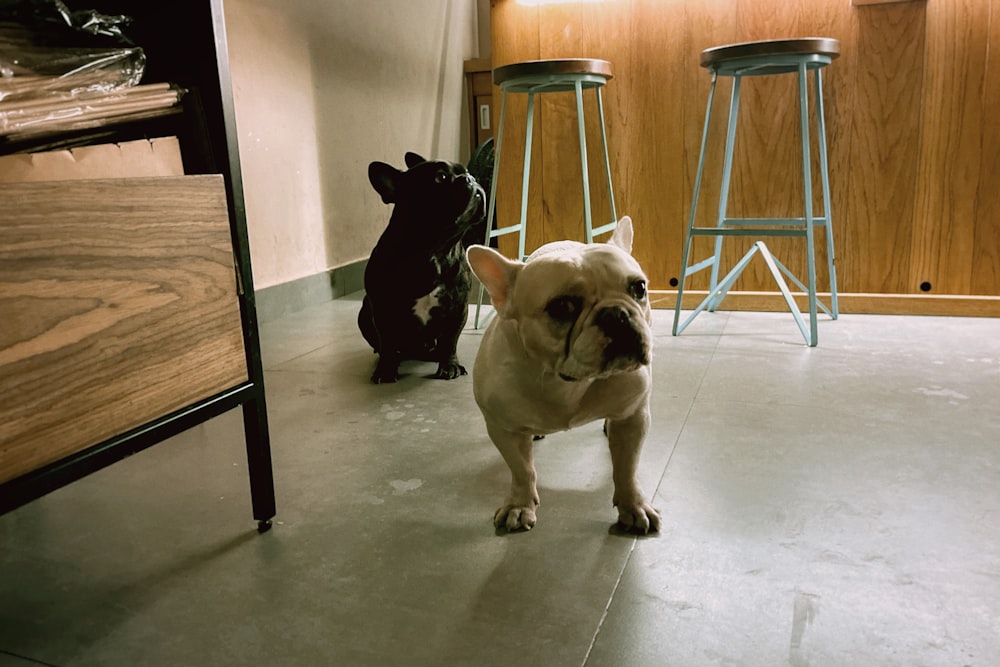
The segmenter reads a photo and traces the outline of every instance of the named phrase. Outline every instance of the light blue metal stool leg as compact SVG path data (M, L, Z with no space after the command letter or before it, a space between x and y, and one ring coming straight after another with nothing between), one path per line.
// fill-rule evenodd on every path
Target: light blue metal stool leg
M816 346L818 338L815 253L814 248L814 223L812 193L811 159L808 114L807 75L808 71L805 63L801 63L798 68L799 115L804 188L803 192L805 211L804 221L807 252L807 285L803 285L789 270L774 257L763 241L756 242L718 285L713 287L706 301L710 310L720 302L756 253L760 252L808 346ZM786 275L808 295L809 322L807 326L785 280ZM718 227L722 227L725 220L725 199L728 193L728 169L731 165L724 168L722 200ZM731 136L727 136L726 161L731 159ZM738 83L740 76L734 76L734 100L738 99ZM776 224L782 221L775 219L765 219L761 222ZM729 131L733 132L735 127L731 116Z
M534 115L534 91L529 91L527 99L526 138L525 143L522 180L521 205L519 223L519 235L517 259L523 260L525 255L525 240L526 224L531 157L533 141Z
M808 107L807 66L804 62L799 64L798 73L798 82L802 149L803 181L805 212L805 225L807 252L807 282L808 306L810 322L808 336L802 331L809 346L816 346L818 337L815 250L815 236L813 210L811 162ZM799 309L795 308L793 314Z
M716 227L722 229L725 225L731 179L740 97L741 76L737 75L733 77L732 94L730 104L724 158L723 174L717 218ZM708 303L708 310L714 313L722 299L723 295L717 293L718 275L721 262L721 255L723 236L719 235L715 239L714 262L712 268L709 291L711 298Z
M575 84L575 90L583 188L585 228L585 240L588 244L593 242L594 236L613 230L617 225L617 216L613 192L609 155L608 151L602 97L600 88L595 89L601 128L602 146L612 217L612 222L595 228L593 222L589 183L588 153L586 139L582 83L578 80Z
M503 133L507 92L503 91L501 99L501 111L494 152L494 164L487 218L487 227L485 245L489 245L490 239L515 231L518 231L518 259L523 259L525 252L525 237L532 144L533 140L534 92L528 91L525 148L523 167L520 215L518 225L492 230L493 213L495 209L496 192L500 163L500 155ZM480 312L485 288L480 284L478 301L475 315L474 328L478 329L480 325Z
M498 235L501 230L493 230L492 226L495 212L497 181L498 181L507 95L506 91L502 91L499 122L496 139L494 145L494 162L491 180L485 232L484 245L489 246L491 239ZM485 289L482 283L480 283L474 321L474 328L479 330L480 320L480 315Z
M679 280L672 332L674 336L679 335L700 311L696 310L683 324L679 325L684 290L687 278L706 267L705 262L693 267L689 267L693 238L692 231L694 227L703 174L709 128L717 80L717 75L713 72L711 76L711 85L707 101L705 119L702 135L687 232L685 236L682 261L682 271Z
M612 231L617 225L618 218L614 195L605 121L605 116L603 104L603 97L600 86L595 89L598 108L600 127L609 201L612 217L612 223L594 230L595 235L608 231Z
M839 311L834 244L832 225L828 159L824 105L822 90L822 72L819 68L814 71L815 95L817 112L818 138L823 195L825 235L827 250L828 273L831 293L830 308L828 312L832 319L838 319Z
M582 91L582 84L579 80L575 82L575 95L580 153L581 160L584 212L585 232L585 239L588 244L593 242L591 203L590 198L588 161Z

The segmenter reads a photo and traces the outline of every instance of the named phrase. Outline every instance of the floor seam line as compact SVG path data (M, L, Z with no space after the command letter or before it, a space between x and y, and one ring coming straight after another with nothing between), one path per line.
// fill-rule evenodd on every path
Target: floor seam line
M662 472L650 496L650 500L656 496L659 491L673 457L676 452L680 440L708 374L710 365L716 354L721 343L721 333L717 338L706 365L689 405ZM607 603L603 611L581 664L582 667L587 665L615 598L639 540L635 538L613 587Z
M54 664L31 658L24 655L3 649L0 649L0 655L7 655L12 657L39 665L43 667L58 667Z
M710 353L708 361L695 389L671 449L663 468L661 475L653 489L650 498L650 502L659 492L661 487L688 423L692 412L702 390L706 378L709 372L711 365L720 346L722 333L716 337L715 345Z
M597 641L624 576L625 571L629 564L638 542L638 538L633 538L631 546L609 596L608 600L598 622L580 667L586 667Z

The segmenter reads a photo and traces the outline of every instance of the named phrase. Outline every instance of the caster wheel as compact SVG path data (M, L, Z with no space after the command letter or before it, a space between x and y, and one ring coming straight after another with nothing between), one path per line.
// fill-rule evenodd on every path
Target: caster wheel
M271 520L264 520L258 522L257 529L258 533L264 533L270 530L272 526Z

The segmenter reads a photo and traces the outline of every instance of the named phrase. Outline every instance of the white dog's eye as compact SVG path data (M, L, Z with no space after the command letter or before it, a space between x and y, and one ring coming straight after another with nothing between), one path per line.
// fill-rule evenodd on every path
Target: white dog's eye
M560 322L573 322L577 317L581 309L581 300L579 297L567 296L561 296L553 299L546 305L545 309L550 317Z
M629 292L632 297L638 301L641 301L645 299L647 295L647 288L645 280L634 280L629 286Z

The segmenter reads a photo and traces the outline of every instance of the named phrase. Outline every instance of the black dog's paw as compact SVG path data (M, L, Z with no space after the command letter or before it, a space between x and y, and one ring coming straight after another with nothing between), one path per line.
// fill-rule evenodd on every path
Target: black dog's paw
M440 379L451 380L461 376L467 375L467 371L465 367L456 362L443 362L439 364L437 372L433 376L434 379Z
M371 382L375 384L391 383L395 383L398 379L398 373L392 373L383 375L376 371L371 377Z
M392 363L384 363L381 358L371 377L371 382L375 384L394 383L398 380L398 364Z

